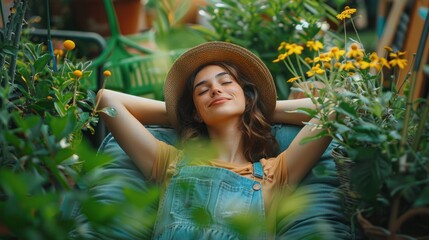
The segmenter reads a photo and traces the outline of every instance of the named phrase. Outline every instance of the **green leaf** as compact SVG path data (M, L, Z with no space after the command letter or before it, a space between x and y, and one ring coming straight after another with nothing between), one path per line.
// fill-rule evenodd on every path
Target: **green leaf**
M381 188L386 177L390 175L392 171L389 162L385 160L379 150L375 148L356 148L351 157L355 160L356 164L351 171L351 182L352 186L359 194L363 198L371 201L375 200L378 193Z
M342 134L346 132L349 132L353 129L351 129L345 125L343 124L337 123L339 122L334 122L333 124L336 129L336 131L338 134Z
M421 192L420 194L415 201L413 205L415 206L413 207L420 207L429 205L429 186L426 186Z
M76 153L80 158L82 162L83 160L83 167L82 169L83 173L86 173L102 167L107 164L108 164L113 160L109 155L97 154L94 149L92 149L85 141L84 144L79 144L81 145L77 146Z
M117 114L117 112L115 108L110 107L106 107L98 111L101 112L102 112L111 117L115 117Z
M334 109L337 111L337 112L353 118L358 118L357 112L355 111L355 107L343 101Z
M96 103L96 95L94 91L90 90L88 90L87 93L87 100L93 105L97 104Z
M59 116L63 117L67 115L66 114L67 110L66 111L64 104L63 106L62 102L56 101L55 103L54 101L54 106L56 111L59 115Z
M300 142L300 144L305 144L312 141L328 136L329 136L329 134L327 130L324 130L322 131L317 134L316 135L303 138Z
M51 129L53 135L59 140L63 138L72 132L76 123L76 121L73 113L69 111L65 117L53 117L52 115L48 114L47 115L47 121Z
M45 67L51 59L51 55L47 54L45 54L38 58L37 58L35 62L34 63L35 72L37 73L42 72Z
M303 113L309 116L313 117L317 115L318 111L314 109L306 108L299 108L295 111L299 113Z
M71 80L67 80L63 82L59 88L59 92L63 92L66 88L75 83L75 79L69 79Z
M14 117L16 124L23 130L21 131L26 131L31 129L40 124L41 124L41 117L36 115L27 116L26 118L22 118L18 112L14 112Z

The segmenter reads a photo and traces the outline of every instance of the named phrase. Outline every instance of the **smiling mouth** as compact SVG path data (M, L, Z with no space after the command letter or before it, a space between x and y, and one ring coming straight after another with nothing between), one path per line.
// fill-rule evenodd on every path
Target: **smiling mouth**
M225 98L220 98L222 99L217 99L210 103L209 106L209 107L221 104L227 101L229 101L229 99Z

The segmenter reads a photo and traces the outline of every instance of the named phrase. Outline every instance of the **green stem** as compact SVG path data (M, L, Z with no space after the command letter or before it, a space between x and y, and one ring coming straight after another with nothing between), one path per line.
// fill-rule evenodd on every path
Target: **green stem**
M302 69L301 64L299 60L299 58L297 54L295 54L295 56L297 60L299 70L303 79L301 80L305 80L305 76Z
M73 100L72 106L75 106L76 104L76 98L78 86L78 82L80 78L76 78L74 87Z
M362 42L360 38L357 30L354 24L354 22L352 18L351 17L351 22L354 30L358 39L359 43L363 44L362 43ZM365 49L364 50L365 52Z
M410 117L412 104L414 92L415 85L416 79L416 75L417 75L415 71L413 71L411 77L411 86L407 101L406 108L406 109L403 126L402 128L401 141L401 148L403 149L405 145L407 137L409 121Z
M413 149L414 151L418 151L418 148L420 144L420 140L426 123L429 113L429 93L426 98L425 106L424 107L422 113L423 111L423 114L420 119L418 125L417 129L413 142Z
M298 76L297 72L295 70L292 66L293 66L293 64L290 59L291 58L287 57L287 61L282 61L286 64L285 65L288 69L294 76Z

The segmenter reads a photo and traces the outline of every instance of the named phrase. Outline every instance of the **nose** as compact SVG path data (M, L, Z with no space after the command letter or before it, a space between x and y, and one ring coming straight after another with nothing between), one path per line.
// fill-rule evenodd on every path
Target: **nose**
M213 85L211 91L211 95L212 97L218 95L216 94L220 94L222 91L220 87L221 86L215 85Z

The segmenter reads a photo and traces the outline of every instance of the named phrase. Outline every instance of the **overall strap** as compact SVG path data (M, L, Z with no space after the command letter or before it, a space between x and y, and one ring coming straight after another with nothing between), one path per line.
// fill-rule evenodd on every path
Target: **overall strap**
M263 167L262 169L262 164L258 161L259 162L254 162L253 165L253 176L257 178L263 179L264 178Z

